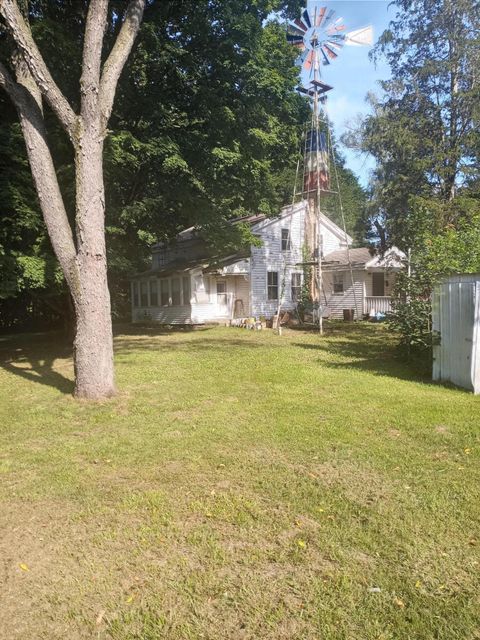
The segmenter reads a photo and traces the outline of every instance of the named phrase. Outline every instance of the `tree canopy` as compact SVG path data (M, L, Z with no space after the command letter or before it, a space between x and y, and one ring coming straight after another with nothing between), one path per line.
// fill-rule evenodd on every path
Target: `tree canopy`
M426 0L397 0L397 16L381 37L373 53L374 59L383 56L389 62L392 78L381 83L383 96L369 96L373 113L365 119L354 136L350 137L349 144L373 155L377 163L371 187L372 199L368 223L383 223L391 242L405 248L415 242L416 230L416 197L433 199L447 204L459 195L473 197L478 193L480 140L479 133L479 117L480 91L478 72L480 61L478 38L480 18L479 3L474 0L444 0L437 2ZM430 224L439 229L456 222L456 207L447 206L432 208Z
M193 224L201 225L212 242L225 243L228 218L259 211L271 216L291 200L295 174L295 166L305 121L309 118L309 104L295 92L299 73L294 64L296 52L286 41L282 17L298 15L300 0L225 1L184 0L175 2L152 2L147 5L139 37L119 83L104 152L108 265L114 312L120 315L127 307L127 277L145 266L153 240L170 240L180 229ZM27 315L34 295L37 312L46 305L65 314L68 298L39 213L17 118L6 97L0 93L0 106L6 115L0 124L2 177L0 183L2 231L0 255L4 276L0 297L15 300ZM78 92L87 2L33 0L29 3L32 33L57 82L75 109L80 101ZM47 108L46 113L50 145L67 211L72 221L75 209L74 157L64 133ZM340 162L339 177L344 195L349 231L353 231L365 197L355 177ZM110 2L105 48L109 49L119 29L115 2ZM10 41L4 33L0 37L0 59L9 55ZM6 324L10 303L0 304ZM340 218L333 207L331 217ZM243 238L228 238L239 243Z

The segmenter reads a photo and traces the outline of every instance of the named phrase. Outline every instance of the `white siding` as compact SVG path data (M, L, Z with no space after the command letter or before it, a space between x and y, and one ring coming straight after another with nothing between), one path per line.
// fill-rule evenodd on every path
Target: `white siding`
M323 255L327 255L329 253L337 250L341 248L346 246L344 239L340 240L338 235L334 234L331 230L324 225L321 225L321 233L323 241Z
M308 203L302 202L283 209L279 218L263 220L251 229L264 243L259 247L251 247L251 258L240 261L223 269L223 276L226 280L229 305L229 312L226 316L217 303L216 276L204 275L200 268L191 271L192 292L191 305L179 307L170 306L132 308L133 321L150 321L172 324L199 323L232 317L235 307L235 300L242 300L245 315L272 317L278 312L279 300L268 300L267 287L267 272L278 272L278 289L282 309L293 309L296 304L291 295L292 273L303 273L301 264L304 260L303 251L305 240L305 219ZM322 215L321 231L323 243L323 253L326 254L345 246L345 235L339 228ZM153 261L155 267L164 260L170 260L176 257L193 257L189 252L195 253L199 247L193 246L178 249L174 247L158 247L154 250ZM282 229L288 229L290 233L290 249L282 252ZM346 295L341 308L349 308L353 305Z
M260 247L252 247L251 262L251 314L257 317L261 315L270 317L276 314L279 306L278 300L268 301L267 296L267 271L278 272L279 282L279 297L283 291L282 309L292 309L295 305L291 299L291 274L303 270L297 264L303 261L302 250L304 242L304 227L305 209L303 205L296 205L292 214L273 221L265 221L254 227L254 233L260 236L264 245ZM291 247L290 251L282 251L282 229L289 229Z
M322 296L322 305L327 304L324 315L334 319L343 319L343 309L356 309L355 319L362 319L364 311L364 293L365 271L353 271L354 286L352 286L351 272L347 271L337 272L335 273L342 273L344 278L344 293L333 294L333 272L324 272L323 277L324 294Z
M235 277L235 301L241 301L243 308L243 316L246 317L250 315L250 278L240 277Z
M192 324L191 313L191 306L165 306L163 307L141 307L134 309L133 316L133 322L153 322L163 324Z

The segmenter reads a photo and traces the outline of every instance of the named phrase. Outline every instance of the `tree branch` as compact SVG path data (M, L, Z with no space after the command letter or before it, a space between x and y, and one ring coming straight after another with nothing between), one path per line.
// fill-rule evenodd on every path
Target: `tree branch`
M81 94L81 111L84 121L94 118L97 110L99 91L101 68L101 58L104 34L106 26L108 7L108 0L90 0L86 22L82 66L82 73L80 82Z
M53 79L32 36L29 25L24 19L15 0L0 0L0 14L4 19L14 40L34 79L48 103L57 116L62 125L72 140L74 138L77 116Z
M119 78L123 68L132 48L135 39L138 33L145 8L146 0L130 0L122 27L110 54L104 65L100 83L100 105L105 127L110 117L116 89Z
M54 165L48 144L41 104L41 94L22 56L21 61L17 61L19 82L14 80L5 66L0 61L0 86L4 88L17 109L25 141L27 153L43 216L53 248L73 296L78 292L78 270L76 260L76 253L72 230L68 218L59 186ZM20 68L22 63L25 68Z

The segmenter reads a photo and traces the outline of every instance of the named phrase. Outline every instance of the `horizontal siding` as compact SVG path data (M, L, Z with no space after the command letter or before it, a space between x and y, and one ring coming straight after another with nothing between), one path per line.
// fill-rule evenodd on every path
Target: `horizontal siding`
M243 316L246 317L250 315L250 281L242 277L236 277L235 280L235 301L242 301L243 311ZM241 306L238 304L237 308Z
M163 324L192 324L192 309L190 305L184 306L173 306L138 308L133 311L133 322L153 322Z
M279 302L267 300L267 271L279 272L279 296L283 292L282 309L293 309L296 303L291 301L291 273L296 272L301 272L302 268L296 265L303 260L304 229L305 211L304 207L299 207L297 211L285 219L279 220L264 226L260 225L255 231L262 239L264 244L260 247L252 247L251 264L251 298L252 304L251 315L256 317L263 315L267 317L274 316L278 310ZM281 237L282 229L290 229L291 251L282 251ZM285 286L282 285L285 280Z
M322 297L322 302L324 306L326 302L325 315L333 319L343 319L343 309L356 309L355 318L362 319L364 312L364 282L365 272L353 272L354 283L353 287L350 272L342 272L344 276L344 290L343 294L333 294L333 272L327 272L323 274L323 281L324 294Z

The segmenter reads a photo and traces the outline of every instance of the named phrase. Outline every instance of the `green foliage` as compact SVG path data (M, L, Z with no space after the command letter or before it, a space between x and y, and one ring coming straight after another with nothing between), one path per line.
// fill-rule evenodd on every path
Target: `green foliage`
M248 234L227 224L230 219L252 213L276 214L282 205L291 201L300 136L310 112L307 102L295 92L299 74L294 62L297 51L286 42L283 17L297 15L302 3L298 0L184 0L180 2L149 2L139 36L120 81L105 146L104 162L108 264L114 314L118 317L128 313L126 294L129 275L148 267L152 241L170 241L180 229L193 225L203 230L215 248L234 248L251 241ZM19 295L28 280L40 294L41 267L25 279L18 257L50 263L52 254L38 207L16 114L4 95L0 93L0 107L6 115L0 124L0 198L1 205L0 260L5 276L2 283L2 297ZM81 54L87 2L33 0L30 4L30 19L35 38L57 82L77 109ZM72 153L62 131L47 109L49 140L67 209L73 221L75 188ZM341 178L353 194L351 207L346 196L349 226L353 230L357 196L362 197L352 175L340 168ZM111 8L104 51L109 49L117 33L116 13L124 10L124 2L109 2ZM52 269L45 269L44 292L49 295L59 286ZM8 59L7 42L0 42L0 58Z
M416 228L405 231L405 225L416 211L412 209L412 196L449 201L471 190L479 178L479 154L480 150L479 119L480 84L476 70L480 63L478 36L480 28L480 14L476 0L442 0L436 3L425 0L398 0L392 4L397 7L396 17L381 37L374 52L374 59L383 56L391 66L391 79L382 83L383 97L370 96L372 112L348 140L351 145L373 155L378 162L371 188L372 202L370 222L383 223L391 243L405 250L415 242Z
M436 200L417 200L412 203L412 210L416 221L424 221L425 225L420 225L416 242L411 251L410 274L406 271L398 274L396 285L397 295L391 320L392 327L400 332L402 345L410 355L414 351L429 352L434 339L431 332L431 295L434 285L441 277L457 273L471 273L480 272L480 201L476 199L459 198L451 202L443 203ZM452 216L456 219L456 225L448 224L440 231L433 225L428 228L428 221L439 219L444 220Z

